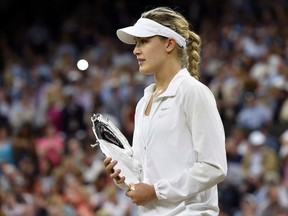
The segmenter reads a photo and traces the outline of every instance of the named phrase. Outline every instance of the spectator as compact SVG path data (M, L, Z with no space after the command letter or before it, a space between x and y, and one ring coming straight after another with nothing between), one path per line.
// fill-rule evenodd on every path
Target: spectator
M242 182L243 178L241 170L241 164L243 156L243 155L240 154L238 150L238 144L239 144L231 135L226 141L226 151L227 157L228 169L230 170L229 173L228 173L225 181L227 181L231 184L235 184L236 185Z
M254 130L259 129L264 126L270 123L271 123L272 117L272 113L266 105L261 102L257 96L252 93L248 92L245 96L245 100L244 105L239 112L236 118L237 118L237 122L238 126L248 130Z
M31 123L29 124L35 125L35 123L34 119L36 111L35 107L33 103L33 99L30 94L29 92L24 92L27 91L23 89L23 91L24 91L20 97L20 98L19 102L16 102L13 104L12 105L9 117L9 121L12 127L15 132L19 130L22 125L26 123Z
M24 215L28 213L27 211L27 207L26 205L22 203L17 200L17 196L16 194L12 192L8 192L6 196L5 195L4 203L2 206L2 210L5 215L8 216L20 216Z
M250 142L249 150L244 156L242 162L242 166L244 177L245 183L248 188L249 192L253 192L258 189L259 184L261 184L264 176L268 173L273 171L274 172L278 172L278 159L276 154L273 150L266 146L265 142L267 137L260 131L257 130L250 133L248 137L249 144Z
M8 125L4 125L0 124L0 164L3 163L15 164L14 163L13 149L11 137L9 134L9 132Z
M281 134L280 139L280 144L281 144L280 148L279 155L281 162L281 168L283 175L283 184L287 189L288 187L288 129Z
M283 102L281 105L279 113L279 121L282 123L287 124L288 122L288 110L287 112L288 108L288 87L285 87L284 91L285 97L284 101ZM286 78L286 82L287 84L287 80Z
M281 185L279 185L279 180L275 182L270 182L267 189L267 198L268 199L263 202L259 203L259 207L257 211L257 215L262 216L282 215L287 215L288 213L288 194L285 188L281 187Z
M64 140L63 138L52 124L48 123L43 128L43 135L39 137L39 138L35 140L35 146L38 159L47 159L51 164L54 167L60 164L62 156L63 155L65 146L64 145Z
M74 88L69 86L70 87L65 88L64 91L64 96L65 104L61 112L63 128L63 133L69 137L73 135L79 136L85 131L84 114L84 108L83 106L76 103L74 96Z
M273 208L285 207L288 206L288 192L287 192L285 187L281 184L280 177L279 173L275 172L271 171L273 172L266 173L266 174L263 178L263 184L261 188L255 193L254 192L259 209L258 207L259 214L261 212L263 213L269 212L268 209ZM275 214L270 214L273 215Z
M22 160L26 158L29 158L36 163L36 157L35 142L35 138L36 136L34 134L35 132L32 127L30 123L25 123L20 127L18 132L14 134L12 142L13 142L13 149L15 160L16 165L20 168Z
M253 194L247 193L248 194L243 194L243 196L241 200L240 207L240 208L237 212L232 215L234 216L254 216L256 213L257 208L257 204L255 196Z

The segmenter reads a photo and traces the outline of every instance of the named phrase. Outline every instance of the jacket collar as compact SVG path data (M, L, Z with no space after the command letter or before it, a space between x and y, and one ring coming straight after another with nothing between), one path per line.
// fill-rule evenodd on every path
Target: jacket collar
M169 84L165 92L162 93L159 97L159 98L164 97L171 97L175 96L178 89L182 81L186 78L191 76L187 69L185 68L183 68L175 75ZM155 84L155 82L144 89L144 97L150 97L154 90Z

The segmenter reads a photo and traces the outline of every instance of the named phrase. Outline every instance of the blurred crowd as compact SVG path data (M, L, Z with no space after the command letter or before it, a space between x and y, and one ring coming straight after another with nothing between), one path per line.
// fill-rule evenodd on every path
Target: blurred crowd
M51 24L38 17L34 22L23 24L11 34L1 34L0 41L1 53L0 84L0 216L88 216L92 215L107 216L136 216L136 208L125 196L124 192L117 188L103 170L103 155L98 148L90 147L96 141L91 128L91 117L93 113L101 113L109 118L119 127L130 143L132 142L134 109L146 86L153 81L153 77L145 77L138 72L138 66L132 53L133 47L121 44L116 37L114 27L122 27L132 24L141 14L129 13L129 0L110 2L116 12L110 20L106 13L110 11L102 1L85 1L51 28ZM219 185L219 200L222 216L288 216L288 18L288 2L279 0L272 1L264 0L212 0L196 1L181 1L178 6L190 21L195 31L202 37L202 44L200 80L210 88L215 96L226 133L226 148L229 171L226 180ZM77 62L81 59L86 59L90 66L84 70L77 68ZM165 5L174 7L176 1L165 1Z

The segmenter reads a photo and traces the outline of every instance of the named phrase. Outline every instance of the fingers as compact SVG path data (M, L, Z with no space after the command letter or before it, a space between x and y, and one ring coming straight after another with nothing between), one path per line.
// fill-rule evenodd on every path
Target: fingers
M130 198L132 202L136 204L137 205L145 205L145 203L147 203L156 199L157 199L157 196L153 185L151 185L143 183L139 183L135 184L129 184L130 190L126 191L126 196Z
M135 184L130 184L128 185L131 191L135 190L136 188L135 189Z
M104 163L103 161L105 168L112 160L112 158L110 157L106 157L108 158L105 158Z
M128 197L132 199L132 195L130 194L134 191L132 189L131 191L131 186L129 183L128 187L129 185L129 190L126 191L125 195Z
M125 182L125 178L124 176L120 177L121 170L119 169L118 169L114 171L115 170L113 169L111 170L113 171L110 175L110 178L116 179L114 180L119 184L123 183Z
M120 175L121 170L119 169L115 170L112 168L111 172L110 177L115 179L116 180L120 180L119 173ZM115 162L115 165L113 167L117 164ZM112 163L114 164L113 161Z
M113 161L112 163L112 159L111 157L107 157L104 161L104 164L106 172L107 172L109 175L115 171L113 169L114 167L117 163L117 161Z
M129 189L130 190L126 191L126 196L132 198L133 192L136 188L135 189L135 184L128 184Z
M117 163L117 161L112 161L112 158L111 157L107 157L104 161L104 164L106 172L111 176L109 177L115 179L115 181L119 184L124 183L125 179L125 177L121 177L118 175L122 172L121 171L120 169L114 170L114 168Z
M141 203L138 198L137 195L137 191L136 193L135 189L136 191L135 184L129 184L128 187L129 185L129 190L125 193L127 197L129 197L134 204L138 205L142 204Z
M120 177L118 175L116 179L115 179L118 185L119 184L126 182L125 181L125 177L124 176Z

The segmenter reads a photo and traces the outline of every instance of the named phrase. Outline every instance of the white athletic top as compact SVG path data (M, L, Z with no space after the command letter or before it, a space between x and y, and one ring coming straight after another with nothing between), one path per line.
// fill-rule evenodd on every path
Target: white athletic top
M143 182L154 185L158 199L144 206L138 206L139 215L145 216L166 215L186 215L219 215L218 201L217 184L224 179L227 173L227 168L225 146L225 136L222 122L219 115L214 97L210 90L203 84L191 76L186 68L178 72L170 83L166 91L153 101L149 117L145 116L144 112L152 93L155 84L152 84L145 89L143 98L138 102L135 115L135 126L133 142L133 149L136 157L141 163L143 170Z

